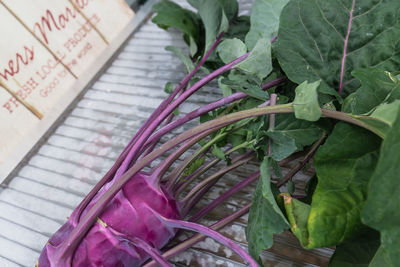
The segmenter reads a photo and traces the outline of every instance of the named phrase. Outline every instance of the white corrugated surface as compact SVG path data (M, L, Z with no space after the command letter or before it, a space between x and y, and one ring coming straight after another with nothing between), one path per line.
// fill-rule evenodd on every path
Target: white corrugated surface
M51 234L59 228L82 198L110 167L124 146L139 127L166 95L163 90L166 81L178 83L184 75L184 69L178 59L163 49L167 44L185 48L180 34L173 31L168 33L147 22L137 32L118 56L87 92L70 113L38 151L9 183L2 186L0 196L0 266L33 266L42 248ZM175 258L179 265L202 266L240 266L234 255L208 238L206 241ZM180 111L185 112L220 96L207 88L187 102ZM235 198L220 208L218 212L228 214L233 210L245 204L251 199L252 189L246 189ZM266 265L295 266L306 265L306 263L293 263L290 258L268 252L263 255ZM244 232L245 217L223 231L245 245ZM278 238L277 242L302 253L296 242L290 239ZM234 183L237 178L249 173L249 168L243 168L235 175L228 175L225 184ZM224 188L222 184L215 187L204 203L217 196ZM311 257L330 254L330 250L318 250L310 252ZM251 1L240 1L244 3L241 10L248 13Z

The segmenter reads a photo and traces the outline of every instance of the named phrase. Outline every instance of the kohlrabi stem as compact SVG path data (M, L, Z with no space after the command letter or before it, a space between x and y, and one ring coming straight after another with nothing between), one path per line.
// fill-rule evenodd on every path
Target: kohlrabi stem
M177 198L187 187L193 180L197 178L216 164L221 161L218 157L204 167L201 171L197 172L195 176L194 176L190 178L192 179L188 180L177 189L174 195ZM245 142L237 146L226 151L224 154L226 156L242 148L244 148L249 145L252 141L248 141L250 142ZM241 159L242 156L238 157L238 159L235 159L231 162L233 163ZM244 156L251 154L251 151L245 153Z
M93 206L80 221L62 245L58 251L59 260L65 262L70 261L77 246L100 214L115 195L134 175L158 157L195 135L197 137L190 140L196 143L207 135L200 135L200 133L210 134L210 133L228 125L246 118L275 113L292 113L294 112L292 103L283 105L272 106L241 111L239 112L230 114L204 123L182 133L167 142L137 162L118 179L97 201Z
M274 131L275 127L275 114L271 114L270 116L269 114L269 131ZM275 94L271 94L270 99L269 105L272 106L276 105L277 97L277 95ZM272 142L271 138L268 138L268 156L271 156L272 150Z
M246 110L230 114L204 123L184 132L173 138L137 162L128 170L105 192L85 215L74 229L58 251L58 256L61 261L69 260L79 243L104 209L106 206L125 184L138 172L158 157L173 148L184 142L194 136L197 137L190 139L195 143L207 136L199 133L209 134L237 121L251 117L257 117L257 116L282 113L293 113L294 111L292 102L288 104L271 106ZM336 111L321 109L323 115L327 117L333 118L349 122L372 131L380 136L382 135L370 126L354 118L348 114Z
M78 221L82 212L87 206L100 189L110 180L117 174L117 177L123 173L129 165L131 161L128 157L133 145L142 134L145 130L160 113L168 106L178 93L184 89L188 84L190 80L206 61L221 41L224 34L225 33L221 33L205 55L197 65L181 82L168 97L164 100L145 122L128 144L124 149L113 166L106 174L93 188L86 196L75 210L76 210L75 218L76 216L76 221ZM119 171L121 165L125 166Z
M324 142L327 135L324 131L322 135L317 142L315 142L311 148L301 161L292 169L287 173L282 181L277 184L278 188L284 185L285 184L297 174L313 157L318 149Z
M196 118L211 111L234 102L242 99L248 96L246 93L238 92L231 95L218 100L212 103L208 104L181 117L167 125L162 128L149 138L146 144L149 145L149 144L159 140L163 136L167 133L173 130L187 122ZM282 77L266 83L262 87L264 91L268 89L284 83L287 79L286 77Z
M201 189L207 185L209 183L219 178L227 173L232 170L246 163L252 159L254 158L254 154L245 157L228 166L223 169L218 171L209 177L205 179L196 185L180 202L185 203L191 199L191 197Z
M195 235L188 239L180 243L174 247L165 252L162 256L167 259L169 259L178 254L186 250L194 245L199 242L200 242L206 238L206 236L201 234L195 234ZM244 207L233 213L227 217L210 226L210 228L214 230L218 230L233 222L234 221L244 215L249 211L251 204L249 204ZM152 261L143 266L144 267L154 267L158 264L156 263L158 262Z
M190 164L201 154L205 151L209 149L212 145L216 143L230 133L240 128L248 122L244 122L246 123L242 123L236 127L227 132L221 133L216 136L206 144L195 152L194 151L193 155L184 160L179 166L172 171L168 178L167 189L171 192L172 192L175 185L178 181L179 178L181 174L189 164ZM236 150L234 150L228 153L229 154ZM164 174L166 170L163 171L162 174ZM171 165L170 163L168 167Z
M190 80L200 68L215 49L221 40L223 33L221 33L209 50L193 71L188 74L180 84L168 98L164 100L154 113L150 116L148 125L146 125L146 128L132 147L124 161L121 165L117 172L116 177L120 177L126 170L129 166L131 162L136 160L144 144L152 133L175 109L191 95L211 80L228 70L248 56L243 56L226 65L203 78L183 93L171 103L180 90L186 87Z
M258 171L232 187L217 198L209 204L203 208L190 218L188 221L192 221L195 222L202 218L203 217L216 207L226 200L234 194L238 192L259 178L260 174L260 172Z
M241 247L233 241L223 235L212 229L202 225L190 222L171 219L163 218L162 219L163 223L171 227L183 229L197 232L212 238L238 254L245 262L249 263L251 267L259 267L259 264Z

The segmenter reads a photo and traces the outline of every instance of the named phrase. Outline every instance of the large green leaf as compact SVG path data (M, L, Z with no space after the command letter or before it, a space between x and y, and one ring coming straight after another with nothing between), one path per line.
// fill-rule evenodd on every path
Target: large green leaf
M311 121L316 121L320 118L322 113L319 105L318 98L317 89L320 85L320 81L312 82L314 83L309 83L306 81L301 84L295 89L296 95L293 104L293 106L296 118Z
M255 0L254 2L250 19L251 21L251 25L250 30L246 36L246 44L249 50L253 49L258 40L262 38L269 40L273 39L278 33L279 22L279 18L282 10L289 0Z
M249 253L257 260L261 251L271 247L273 243L273 235L280 233L289 228L289 224L279 208L277 204L273 193L270 186L270 178L271 158L266 157L260 165L261 176L253 196L252 205L249 214L248 225L246 229L246 237L249 244Z
M379 233L378 233L370 229L369 230L353 239L347 241L337 246L333 255L329 263L329 267L368 267L370 263L377 251L380 245L379 237Z
M312 199L310 214L308 220L309 243L307 245L308 248L322 247L327 246L336 245L353 236L362 227L360 215L366 196L368 183L376 165L380 143L380 138L372 133L359 127L340 122L336 126L324 145L318 151L315 156L315 160L314 164L318 178L318 183Z
M400 63L400 0L387 0L383 1L377 0L292 0L284 8L281 14L277 45L277 56L281 66L289 79L297 83L301 83L307 80L312 81L321 80L320 92L333 94L342 88L345 95L353 92L360 84L350 74L354 69L372 67L390 71L398 70Z
M368 197L362 212L362 219L364 223L373 228L380 231L382 247L390 258L395 267L400 265L400 184L399 180L400 168L400 111L398 111L396 120L391 128L382 144L378 164L369 184Z
M361 114L369 112L374 108L379 105L387 99L388 95L395 90L400 90L400 85L399 81L395 78L388 72L378 69L369 68L367 69L356 69L351 74L361 82L361 87L357 89L357 91L349 95L345 100L343 106L342 111L355 114Z
M165 0L158 3L153 6L153 11L156 11L156 16L151 21L155 23L160 27L167 30L170 26L178 29L182 31L188 38L191 37L196 41L198 41L199 35L199 28L200 28L198 16L191 11L183 8L177 4L167 0Z

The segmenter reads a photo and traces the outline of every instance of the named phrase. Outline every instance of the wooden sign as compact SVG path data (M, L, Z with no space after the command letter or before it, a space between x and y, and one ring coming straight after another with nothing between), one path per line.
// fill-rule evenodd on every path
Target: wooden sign
M33 1L19 0L0 0L0 34L1 38L0 47L0 183L11 172L35 144L105 63L122 43L132 30L129 26L135 14L123 0L37 0Z

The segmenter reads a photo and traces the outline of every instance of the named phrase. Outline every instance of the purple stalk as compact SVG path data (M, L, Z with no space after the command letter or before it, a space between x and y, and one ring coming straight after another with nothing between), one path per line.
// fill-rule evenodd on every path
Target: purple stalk
M230 70L238 63L242 61L251 53L247 53L240 57L229 63L217 70L209 74L196 83L190 88L184 92L172 103L164 108L158 116L152 120L150 124L132 147L126 158L117 173L116 177L119 178L128 168L130 163L136 160L144 144L150 136L165 119L182 103L188 98L195 92L206 84L210 81L222 74ZM215 43L215 47L216 45L219 43Z
M154 120L171 102L179 92L187 86L190 80L206 61L211 54L215 49L220 42L222 37L225 33L221 33L216 40L209 50L202 59L196 67L187 75L185 77L178 86L174 89L173 93L164 100L145 122L121 153L116 162L112 167L106 174L93 188L86 196L79 205L76 209L76 217L78 221L82 212L87 206L93 198L103 186L115 176L118 177L122 175L130 164L134 155L132 155L132 147L134 143L136 143L138 138L141 137L146 128L149 127ZM122 164L123 168L120 168Z
M345 65L347 54L347 48L352 24L354 8L355 8L355 0L353 0L351 12L350 10L350 16L348 25L348 29L346 37L344 41L344 45L342 61L341 67L340 80L339 95L341 94L343 87L343 81Z
M208 184L203 188L196 193L189 201L184 204L186 205L182 208L182 212L183 216L186 216L195 205L199 203L199 202L209 190L211 188L218 182L221 177L218 178Z
M176 186L175 184L171 184L171 190L176 192L175 193L174 195L175 197L179 195L180 195L189 184L195 179L208 170L214 166L219 162L221 161L221 160L217 158L209 162L200 169L198 170L190 177L184 182L180 184L179 185L175 191Z
M189 230L197 232L205 235L212 238L218 242L219 242L238 254L243 260L247 262L253 267L258 267L259 265L247 252L232 240L217 232L205 226L190 222L183 221L164 218L162 218L162 222L167 225L171 227Z
M180 202L185 203L197 192L202 188L212 181L219 178L223 175L232 170L246 163L255 157L254 156L253 154L249 156L247 155L246 155L234 163L227 167L215 173L195 186L184 198L184 199Z
M197 221L200 219L212 210L230 197L253 182L259 178L260 172L258 171L234 186L227 191L225 192L209 204L199 211L188 220L190 221Z
M167 251L162 255L164 258L169 259L183 251L191 247L197 243L205 239L207 237L201 234L197 234L192 237L184 241ZM225 218L210 226L210 228L214 230L218 230L222 228L248 212L250 208L251 204L249 204L244 207L228 216ZM142 267L155 267L157 263L155 261L151 261Z
M292 104L286 104L272 107L258 108L238 112L206 122L180 134L137 162L112 185L110 187L98 200L74 229L58 251L58 254L61 261L69 261L72 256L73 252L81 240L96 220L100 213L104 210L106 206L121 188L138 172L152 161L174 147L175 147L186 140L208 130L212 132L222 128L230 124L250 117L254 117L262 115L266 115L274 113L293 113L293 109ZM203 138L201 135L199 138L192 138L193 142L197 142ZM359 123L359 121L352 118L348 119ZM331 111L328 113L337 114Z
M247 94L240 92L236 93L218 100L212 103L206 105L185 115L185 116L181 117L167 125L158 131L152 136L151 136L146 144L148 145L153 142L157 141L163 136L167 133L173 130L187 122L196 118L211 111L234 102L244 98L248 96ZM262 90L266 90L283 83L288 79L285 77L281 77L269 82L262 85Z

